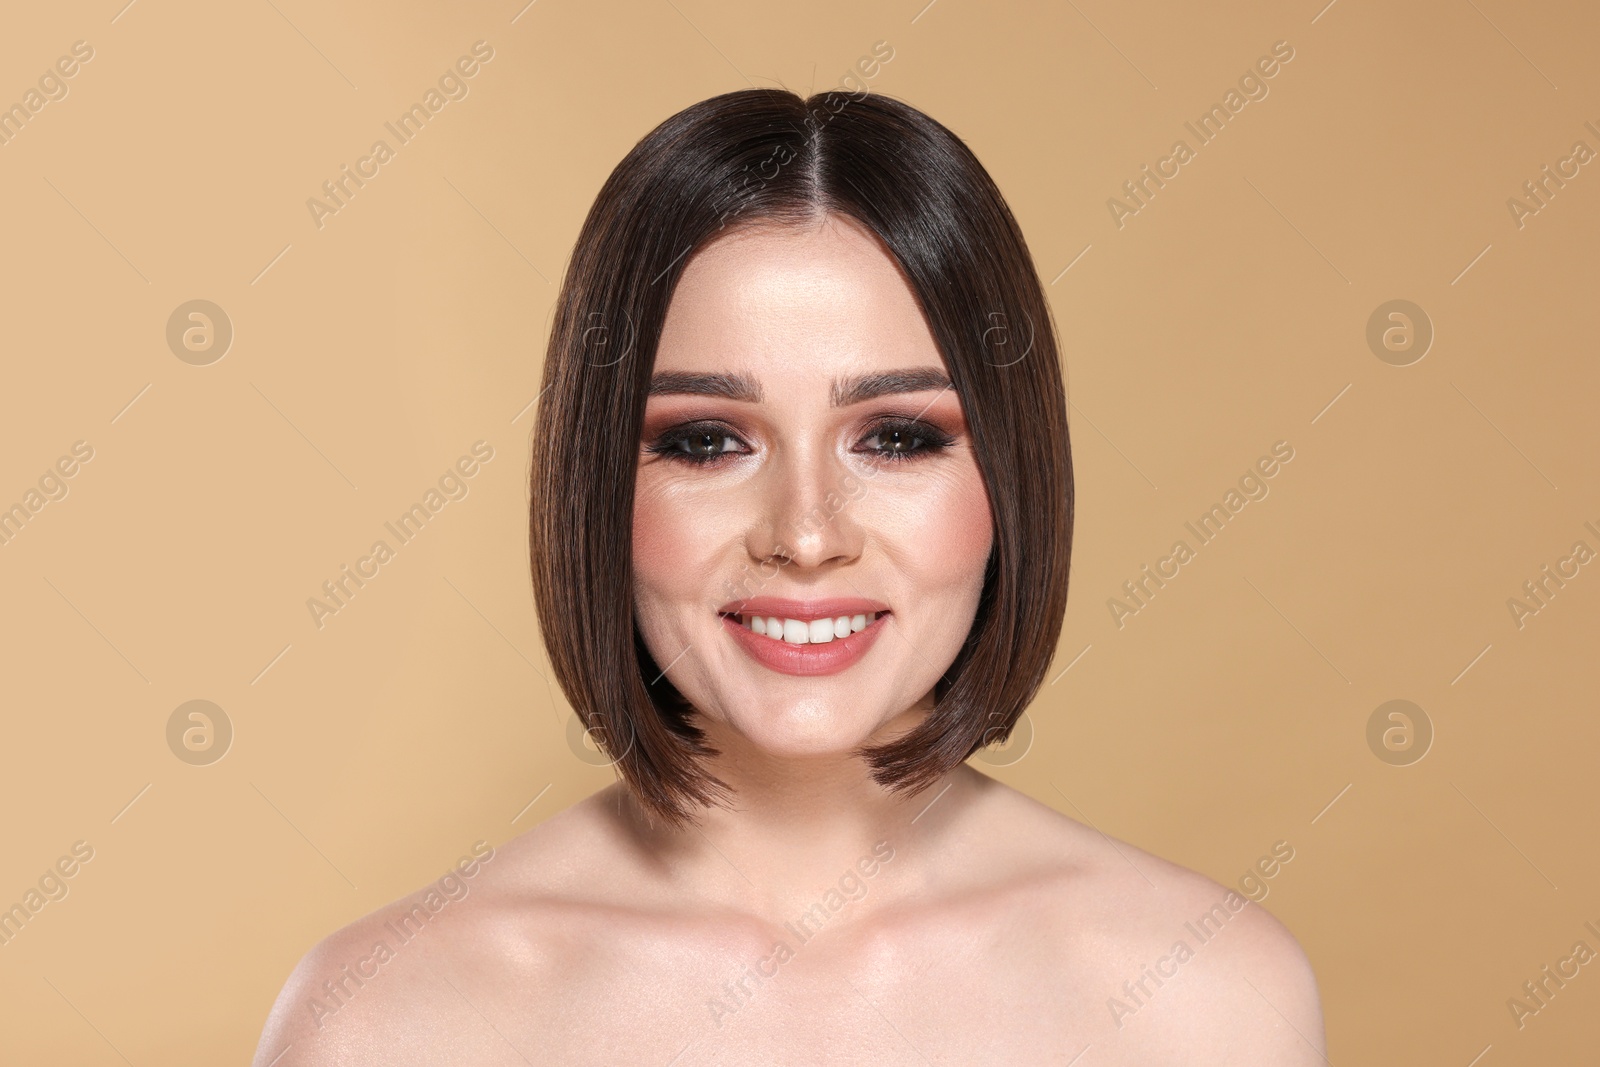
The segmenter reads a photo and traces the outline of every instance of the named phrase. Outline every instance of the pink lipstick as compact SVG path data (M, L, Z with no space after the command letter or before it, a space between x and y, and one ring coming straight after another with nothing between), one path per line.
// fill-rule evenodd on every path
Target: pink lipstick
M781 673L805 676L826 675L841 672L860 659L880 635L889 609L879 602L857 597L802 600L762 596L731 602L718 609L724 627L745 652L762 665Z

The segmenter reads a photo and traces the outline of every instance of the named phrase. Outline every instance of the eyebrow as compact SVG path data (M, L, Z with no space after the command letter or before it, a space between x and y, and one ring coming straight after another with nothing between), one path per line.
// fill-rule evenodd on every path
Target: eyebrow
M710 396L758 404L763 397L759 382L749 376L741 374L715 373L661 372L653 375L648 392L648 396L677 395Z
M843 407L885 396L952 388L951 383L944 371L934 368L914 368L836 379L831 382L831 404L836 407ZM748 375L733 373L662 372L654 375L648 392L650 396L675 395L713 396L741 402L761 403L763 391L758 381Z

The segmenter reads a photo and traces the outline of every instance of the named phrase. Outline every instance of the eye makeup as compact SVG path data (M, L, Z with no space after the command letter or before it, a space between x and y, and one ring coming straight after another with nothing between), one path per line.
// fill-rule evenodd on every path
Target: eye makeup
M657 435L645 448L646 453L698 466L719 465L729 457L750 454L750 449L730 426L714 420L697 420L672 427ZM927 421L887 415L871 423L853 451L871 456L884 462L899 463L932 457L950 446L955 437Z

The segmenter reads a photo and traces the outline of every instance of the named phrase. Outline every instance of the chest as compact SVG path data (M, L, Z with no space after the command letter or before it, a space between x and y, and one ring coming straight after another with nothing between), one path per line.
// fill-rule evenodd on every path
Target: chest
M571 972L540 1011L525 1016L527 1047L543 1048L551 1063L650 1062L682 1067L715 1064L929 1064L934 1063L1065 1064L1093 1044L1096 1065L1161 1062L1144 1036L1123 1034L1107 1008L1107 979L1098 965L1074 966L1070 951L1011 933L1002 925L973 928L956 926L925 932L810 938L779 930L768 939L744 939L736 946L710 942L662 940L597 946L595 956Z

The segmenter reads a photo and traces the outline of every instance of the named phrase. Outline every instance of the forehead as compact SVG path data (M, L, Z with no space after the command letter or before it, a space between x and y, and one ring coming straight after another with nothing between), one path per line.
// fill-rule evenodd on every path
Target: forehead
M765 224L721 236L698 252L687 266L669 306L656 357L655 371L744 371L768 381L849 373L878 368L944 365L914 294L877 238L852 220L830 215L819 223L792 225Z

